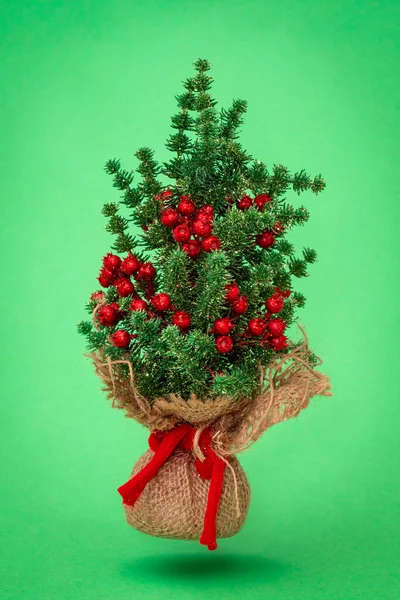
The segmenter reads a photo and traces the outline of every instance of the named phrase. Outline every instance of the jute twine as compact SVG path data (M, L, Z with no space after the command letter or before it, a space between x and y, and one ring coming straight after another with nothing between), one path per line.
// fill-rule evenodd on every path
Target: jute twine
M311 398L317 395L331 396L329 378L310 366L310 353L306 333L300 328L304 337L303 343L267 367L259 366L259 385L250 397L234 400L227 396L199 399L194 393L186 400L176 394L168 394L151 402L139 392L129 358L113 361L100 350L89 355L94 364L96 373L103 382L105 391L113 406L124 410L127 417L133 418L151 430L170 430L180 423L188 423L198 429L193 446L193 453L179 451L173 454L148 485L134 507L125 507L127 521L137 529L153 535L178 539L198 539L207 498L209 482L200 478L194 467L194 458L205 459L198 443L201 431L208 426L212 426L214 451L226 462L227 467L217 525L217 537L227 537L239 531L246 517L250 498L250 488L243 470L234 455L248 448L271 426L297 416L308 405ZM133 470L134 475L151 459L152 453L149 449L141 458Z

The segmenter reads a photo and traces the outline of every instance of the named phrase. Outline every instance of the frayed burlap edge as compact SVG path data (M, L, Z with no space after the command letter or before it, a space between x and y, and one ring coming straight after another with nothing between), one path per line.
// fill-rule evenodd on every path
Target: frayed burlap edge
M179 423L188 423L197 427L200 431L211 424L214 431L214 443L217 451L223 455L232 455L244 450L257 440L267 428L278 423L298 416L301 410L307 407L311 398L317 395L331 396L329 378L310 366L310 351L305 333L301 328L304 338L303 343L292 351L267 367L259 366L260 376L260 384L251 397L233 400L225 395L202 400L193 395L186 401L178 395L170 394L151 402L138 392L131 364L128 359L113 361L100 351L88 354L94 364L96 373L102 381L108 398L112 400L113 406L125 410L127 416L136 420L150 429L169 430ZM129 378L121 368L122 364L128 365Z

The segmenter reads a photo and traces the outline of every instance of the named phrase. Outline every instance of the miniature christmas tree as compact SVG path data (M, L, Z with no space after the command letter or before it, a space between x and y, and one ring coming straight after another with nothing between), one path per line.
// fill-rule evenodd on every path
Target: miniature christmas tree
M218 111L210 90L209 61L197 60L195 76L184 82L185 91L177 97L179 111L172 118L173 131L166 143L173 156L167 163L158 164L151 149L142 148L136 152L140 181L134 186L134 172L122 169L119 160L109 160L104 168L122 194L119 203L107 203L103 208L108 230L116 237L111 252L104 256L98 280L104 290L93 293L87 306L93 320L80 323L79 331L86 336L91 355L113 403L151 429L150 449L135 469L133 478L120 489L130 524L149 533L184 539L199 539L199 524L206 506L202 543L216 548L215 538L235 534L245 519L249 498L247 481L234 454L248 446L270 425L297 415L314 394L328 394L329 380L314 369L319 361L304 342L295 344L286 335L288 327L295 321L297 309L304 305L305 297L293 288L293 278L306 277L309 264L316 261L316 252L307 246L300 257L286 236L293 227L304 224L310 215L305 207L288 204L286 194L291 190L299 194L307 189L318 195L326 185L320 174L312 179L304 170L291 174L287 168L276 164L269 171L264 163L253 159L242 147L237 136L248 105L243 100L235 100L230 108ZM197 502L204 506L181 517L188 461L202 487ZM148 515L145 497L161 495L166 508L163 515ZM177 499L169 481L181 476L182 491ZM141 235L133 235L131 224L141 229ZM188 497L188 506L193 507L193 498Z

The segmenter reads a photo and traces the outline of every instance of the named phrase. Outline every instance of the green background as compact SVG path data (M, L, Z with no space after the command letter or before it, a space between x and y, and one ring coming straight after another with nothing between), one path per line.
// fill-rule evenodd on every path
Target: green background
M1 597L9 600L172 598L235 598L364 599L396 599L399 594L399 389L397 379L399 224L399 5L396 1L218 0L210 1L110 0L99 2L1 0L1 146L2 305L1 492ZM105 160L117 155L128 169L134 165L133 152L143 144L154 148L160 160L166 157L164 146L181 81L192 73L191 63L200 56L213 62L214 92L224 107L236 96L249 100L249 111L241 140L256 158L324 175L329 185L321 197L304 196L313 219L293 237L297 242L317 248L319 261L301 287L309 299L300 319L333 382L334 398L319 398L297 419L274 428L241 458L252 487L252 505L243 531L211 553L194 543L160 540L137 533L126 525L116 488L127 479L133 463L146 447L146 431L107 404L90 364L83 359L84 341L76 334L75 325L84 315L84 302L95 288L99 261L111 242L100 213L102 203L118 197L102 169Z

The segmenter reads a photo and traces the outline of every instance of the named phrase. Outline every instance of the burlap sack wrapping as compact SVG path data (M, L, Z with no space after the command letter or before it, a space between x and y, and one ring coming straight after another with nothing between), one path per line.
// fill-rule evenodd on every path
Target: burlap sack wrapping
M309 365L310 352L304 331L305 342L268 368L260 367L260 385L251 398L243 398L235 401L225 396L201 400L194 395L187 400L173 394L157 399L151 403L138 392L129 360L113 361L105 358L101 352L90 354L108 397L115 407L124 409L127 417L133 418L152 430L169 430L182 423L193 425L200 431L210 425L214 431L213 442L215 451L227 461L222 494L217 516L217 537L229 537L239 531L245 520L250 502L250 488L243 470L234 455L249 447L272 425L298 416L299 412L308 406L310 398L317 395L331 396L329 378ZM194 467L194 458L192 453L177 450L147 485L134 507L125 507L127 522L135 528L155 536L190 540L199 539L201 530L210 482L201 478ZM134 467L133 474L137 473L150 459L153 453L149 449ZM202 455L199 448L194 447L193 453L198 457ZM121 368L122 364L129 368L129 376Z
M177 450L146 487L134 507L124 506L127 522L136 529L148 534L166 538L190 540L198 540L201 534L208 493L209 481L202 479L194 467L194 458L191 453ZM240 530L246 518L250 501L250 488L244 472L238 460L234 457L229 461L235 473L236 483L230 469L226 469L223 486L217 517L217 538L224 538L232 536ZM153 452L149 449L137 462L132 472L132 476L139 472L151 459Z

